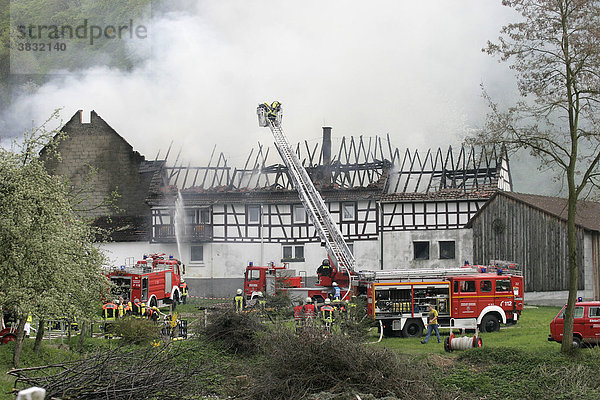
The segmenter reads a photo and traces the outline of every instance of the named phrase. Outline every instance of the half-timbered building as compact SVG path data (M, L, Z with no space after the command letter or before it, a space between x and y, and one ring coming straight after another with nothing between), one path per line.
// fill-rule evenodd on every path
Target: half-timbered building
M147 161L93 111L89 122L84 122L81 110L62 128L70 135L61 145L62 164L48 167L55 173L67 176L74 183L84 181L90 166L98 169L94 194L98 202L113 191L119 191L120 211L104 210L102 214L89 214L98 221L118 221L118 225L100 224L111 231L110 240L100 244L114 265L131 262L146 253L163 252L179 258L186 264L186 278L194 295L211 296L230 295L241 283L244 270L247 264L285 263L311 281L326 252L306 214L275 148L261 145L251 150L243 165L230 165L224 153L216 154L204 166L183 166L168 160ZM355 256L358 269L426 268L461 265L473 257L473 234L465 225L496 192L512 190L508 160L502 149L461 147L423 151L401 150L393 146L389 137L341 137L332 141L331 128L323 128L323 139L321 143L305 142L296 145L295 150L323 198ZM131 214L139 223L133 224Z
M497 149L452 148L423 152L393 148L388 137L342 137L332 144L330 128L323 128L323 142L311 146L306 142L297 145L295 150L322 196L356 258L358 269L426 268L461 265L472 257L473 245L471 231L463 227L496 190L511 190L509 165L505 154ZM165 166L160 175L156 175L147 201L151 208L151 239L144 247L178 254L187 266L186 277L195 293L208 296L229 294L240 284L246 264L252 263L256 265L289 263L289 267L311 280L326 254L279 157L270 147L260 146L251 150L244 166L230 166L224 154L215 155L206 166ZM123 259L132 247L114 243L105 246L118 259Z

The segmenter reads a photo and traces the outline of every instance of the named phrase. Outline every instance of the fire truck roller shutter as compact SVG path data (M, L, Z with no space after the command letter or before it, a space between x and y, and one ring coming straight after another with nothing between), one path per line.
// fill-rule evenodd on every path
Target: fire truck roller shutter
M501 307L497 306L486 306L482 311L479 316L477 320L477 324L480 325L480 329L485 332L489 332L498 331L500 327L500 323L506 324L506 315L504 311Z

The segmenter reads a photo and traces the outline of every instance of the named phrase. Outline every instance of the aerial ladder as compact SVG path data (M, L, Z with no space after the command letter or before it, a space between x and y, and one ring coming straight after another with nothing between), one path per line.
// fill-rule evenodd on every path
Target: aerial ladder
M329 257L338 271L345 272L348 276L348 281L350 285L355 266L355 259L343 237L341 232L332 217L320 194L316 189L306 170L293 150L281 127L282 111L279 101L270 104L266 103L258 105L257 111L260 127L270 127L275 139L275 145L288 170L289 175L303 205L320 238L321 242L325 244ZM344 298L348 295L347 291Z

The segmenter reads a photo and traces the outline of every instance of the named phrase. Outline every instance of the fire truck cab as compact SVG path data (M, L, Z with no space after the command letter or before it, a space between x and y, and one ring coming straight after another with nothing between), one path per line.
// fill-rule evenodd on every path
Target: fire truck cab
M496 272L486 272L485 266L465 269L420 271L416 270L396 273L392 271L382 271L366 281L367 311L376 322L380 321L386 336L418 337L422 335L423 330L427 324L428 306L432 305L438 312L438 321L440 328L458 328L473 329L477 327L486 332L499 331L501 323L516 323L523 308L523 277L519 275L505 275L500 270Z
M271 295L275 293L276 288L282 287L293 288L302 288L304 284L304 280L302 276L296 276L294 270L288 269L286 263L282 266L276 266L272 263L267 266L255 266L251 262L246 268L244 279L244 293L247 298L252 298L252 295L258 292Z

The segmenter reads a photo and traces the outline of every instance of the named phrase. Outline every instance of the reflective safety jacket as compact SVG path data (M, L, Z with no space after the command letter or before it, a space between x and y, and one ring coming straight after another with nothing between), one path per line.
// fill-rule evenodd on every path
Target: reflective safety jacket
M245 298L243 294L241 295L236 295L234 298L234 302L235 310L236 312L240 312L244 310L245 306Z
M107 303L103 305L103 316L105 320L110 321L108 320L114 321L116 318L118 310L118 306L116 304L112 303Z
M323 321L323 322L332 323L334 322L334 314L335 310L333 306L329 305L325 305L321 307L321 317Z

